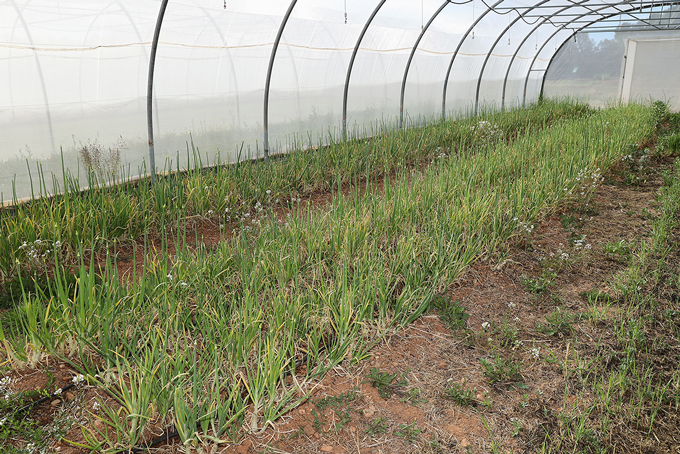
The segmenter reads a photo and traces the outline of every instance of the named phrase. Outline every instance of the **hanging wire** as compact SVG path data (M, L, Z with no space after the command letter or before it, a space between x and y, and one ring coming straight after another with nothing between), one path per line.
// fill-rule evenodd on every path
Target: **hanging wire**
M224 9L226 10L227 5L226 4L226 0L224 0Z
M475 4L474 0L472 1L473 15L473 24L474 24L476 16L475 13ZM474 39L475 35L475 30L473 26L471 39Z
M511 15L508 15L508 44L510 47L511 43L511 36L510 38L511 32L510 28L511 26Z
M348 23L347 6L347 1L345 0L344 3L344 21L346 25Z

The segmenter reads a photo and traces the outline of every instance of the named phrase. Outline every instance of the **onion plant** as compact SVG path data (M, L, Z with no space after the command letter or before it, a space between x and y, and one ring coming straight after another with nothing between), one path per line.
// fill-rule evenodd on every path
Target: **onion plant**
M238 434L237 428L259 432L305 397L309 384L334 365L359 361L381 336L417 318L429 305L436 293L441 292L474 261L497 253L512 236L524 234L537 217L557 208L619 158L629 144L641 141L654 130L647 108L635 105L593 112L572 104L546 103L524 112L516 111L434 125L422 130L392 131L369 140L332 144L311 152L297 152L267 164L246 162L202 172L177 173L150 189L140 183L134 208L142 225L177 229L177 221L207 207L233 217L238 224L233 240L223 241L210 251L178 248L176 255L148 259L143 271L121 285L108 262L109 278L99 284L92 278L95 268L82 266L76 288L68 294L58 283L55 291L26 296L22 308L26 335L22 340L9 340L1 332L2 352L17 366L39 353L68 361L117 399L117 405L102 404L115 431L89 435L91 449L126 449L145 440L143 427L153 418L178 432L186 446L223 441ZM337 193L326 207L303 207L296 202L299 193L322 186ZM382 189L361 191L361 183L381 174L386 175ZM289 217L279 219L273 212L277 204L290 204ZM480 133L480 120L492 123L494 134ZM148 215L136 212L151 203ZM410 164L428 162L422 171ZM51 269L60 270L58 255ZM115 376L107 384L98 377Z

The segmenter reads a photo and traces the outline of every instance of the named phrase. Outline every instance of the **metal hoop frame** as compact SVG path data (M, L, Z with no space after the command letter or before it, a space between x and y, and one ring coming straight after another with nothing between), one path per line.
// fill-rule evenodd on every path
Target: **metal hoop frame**
M346 132L348 95L350 79L356 56L364 37L366 34L372 22L382 7L383 7L387 0L381 0L374 10L364 26L359 36L352 53L348 67L343 94L343 118L342 122L343 134L343 139L346 140Z
M543 71L540 94L542 95L547 73L555 57L568 40L589 26L616 16L644 10L657 6L678 5L680 1L656 1L642 0L631 8L619 9L622 5L633 6L628 2L620 0L615 3L604 4L600 9L587 4L587 0L571 4L542 6L550 0L542 0L533 6L515 7L505 7L499 6L506 0L499 0L485 9L471 24L458 43L447 69L442 92L442 119L446 119L446 101L448 84L454 63L463 45L478 24L491 12L508 11L515 10L519 16L502 30L490 48L483 62L477 81L475 96L475 114L478 109L481 84L486 67L492 53L502 38L520 20L524 20L528 17L542 18L539 23L526 34L511 57L504 77L501 101L501 109L505 109L505 100L508 77L516 57L528 39L542 27L549 23L558 28L545 40L534 56L525 77L521 104L525 105L528 82L532 72ZM147 118L151 179L155 180L155 165L153 129L153 82L156 54L164 15L168 4L168 0L162 0L158 16L149 58L149 71L147 85ZM298 1L292 0L279 27L270 57L264 90L263 122L264 136L264 156L267 161L270 153L269 139L269 99L272 74L278 48L287 23ZM353 49L347 71L343 92L343 113L342 124L343 138L347 138L347 111L349 87L353 68L359 48L373 21L388 0L380 0L364 26ZM399 127L404 125L404 107L406 84L415 54L422 39L429 28L444 9L450 4L462 4L445 0L423 28L411 50L404 72L401 85ZM552 55L545 69L534 70L533 66L546 45L559 33L566 30L572 30L571 34L561 43ZM553 21L557 17L563 17L562 12L575 7L587 8L588 12L573 15L572 19L561 22ZM560 8L548 16L538 14L530 15L526 13L542 8ZM569 28L570 25L579 24L581 19L594 14L600 16L574 29ZM602 16L601 10L615 7L616 12ZM12 0L14 6L25 28L27 28L17 4ZM49 107L47 113L51 137L53 137ZM42 79L39 61L36 62ZM527 8L523 13L518 10Z
M489 59L493 52L496 46L507 32L521 19L524 17L524 14L519 14L517 18L508 25L498 36L492 45L483 62L477 81L475 96L475 101L474 114L477 115L478 111L479 97L481 85L483 74ZM543 0L538 3L527 10L532 11L551 0ZM506 14L510 14L509 10Z
M545 77L550 65L560 49L568 40L581 31L589 26L598 22L601 20L606 19L633 11L640 10L656 6L660 4L666 5L680 3L678 2L666 2L660 3L656 2L654 3L645 3L642 7L638 4L631 8L624 10L617 10L615 13L607 14L592 21L584 24L580 27L572 31L567 38L565 38L552 55L548 64L545 69L537 70L533 69L534 64L545 47L550 41L554 37L560 32L566 30L568 26L576 20L593 13L592 11L576 17L570 21L565 22L562 26L553 32L543 43L536 53L532 60L526 75L524 83L522 106L526 105L526 96L529 79L532 71L543 71L543 76L541 85L543 86ZM606 6L611 7L612 5Z
M446 100L448 83L454 62L463 44L469 35L479 23L488 13L492 11L505 0L499 0L488 8L472 23L459 42L452 56L452 58L449 64L444 82L442 102L442 120L446 119Z
M450 2L446 0L432 16L422 30L415 43L412 49L405 69L401 87L400 100L400 107L399 128L403 127L404 105L406 83L413 58L420 42L431 25L437 17L446 7Z

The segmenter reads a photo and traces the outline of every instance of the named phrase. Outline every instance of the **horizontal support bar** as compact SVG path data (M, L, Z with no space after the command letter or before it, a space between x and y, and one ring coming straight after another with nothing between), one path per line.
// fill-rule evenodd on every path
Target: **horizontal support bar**
M641 7L650 6L658 6L663 7L666 2L662 1L620 1L618 2L602 2L574 3L567 5L544 5L533 8L530 4L529 6L499 7L493 8L493 11L504 11L528 9L556 9L568 7L581 7L586 6L590 7L605 6L633 6L640 5ZM667 2L670 5L675 3Z
M630 32L650 32L671 31L680 30L680 26L675 27L662 29L646 28L642 28L622 29L624 30L613 28L615 27L607 28L598 28L590 30L586 28L580 32L583 33L610 33L619 32L623 33Z

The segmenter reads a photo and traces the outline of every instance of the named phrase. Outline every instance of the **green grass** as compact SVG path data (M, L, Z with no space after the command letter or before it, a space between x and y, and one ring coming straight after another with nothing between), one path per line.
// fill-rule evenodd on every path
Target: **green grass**
M37 201L3 214L3 226L17 226L0 251L16 251L21 242L58 237L67 252L50 251L54 276L46 293L26 294L19 310L24 333L12 337L0 332L3 353L12 366L36 365L43 354L67 361L118 403L101 403L102 410L90 417L105 420L107 431L83 427L89 449L126 449L141 442L150 421L169 432L176 428L185 446L198 446L210 441L234 439L242 428L258 433L305 398L306 385L336 364L359 362L384 333L410 323L429 307L435 294L440 293L474 261L498 251L509 238L520 234L539 216L555 209L581 188L585 177L618 161L628 144L642 141L654 131L648 108L634 105L593 112L576 105L546 103L529 110L483 117L503 130L503 139L473 139L470 132L477 119L434 125L422 130L392 131L370 140L335 144L312 153L298 152L267 165L248 162L204 172L195 171L167 178L152 189L143 184ZM94 246L108 247L149 227L180 236L188 216L224 211L241 224L232 240L192 251L179 248L177 255L147 260L143 272L121 285L109 259L100 281L85 261ZM273 209L310 189L338 190L344 183L352 183L345 197L334 197L327 207L303 208L293 201L291 214L285 221L274 218ZM53 260L69 261L80 261L75 288ZM382 191L359 191L359 180L387 174ZM123 223L110 222L111 215L125 209L130 214ZM499 380L519 381L518 371L499 374ZM406 438L413 438L414 428L404 428ZM412 165L430 163L420 172Z
M602 304L616 306L621 309L610 315L593 320L593 324L602 323L613 335L609 342L598 338L593 354L588 354L592 339L573 339L574 353L565 369L567 387L563 407L557 416L560 424L544 427L542 446L537 447L540 452L607 452L612 440L625 439L635 443L629 449L635 449L648 443L663 445L667 439L668 427L676 427L677 408L680 403L680 372L677 354L679 329L676 310L680 271L677 237L680 208L680 159L675 159L673 172L668 174L669 181L658 192L659 216L654 219L649 235L641 240L639 248L633 253L622 249L622 242L607 245L606 252L611 255L625 255L627 267L610 278L609 286L613 289L613 295L605 295L596 290L582 294L594 314ZM550 325L559 328L563 317L553 313ZM574 404L567 403L566 398L570 393L577 397Z

